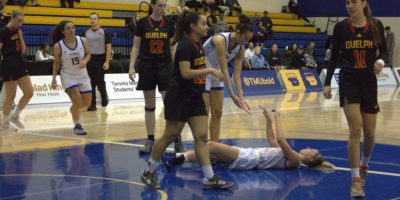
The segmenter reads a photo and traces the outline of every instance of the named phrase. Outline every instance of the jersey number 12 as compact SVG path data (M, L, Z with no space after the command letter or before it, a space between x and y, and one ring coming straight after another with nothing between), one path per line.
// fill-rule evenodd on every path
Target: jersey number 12
M153 54L163 54L164 42L161 40L150 40L150 53Z

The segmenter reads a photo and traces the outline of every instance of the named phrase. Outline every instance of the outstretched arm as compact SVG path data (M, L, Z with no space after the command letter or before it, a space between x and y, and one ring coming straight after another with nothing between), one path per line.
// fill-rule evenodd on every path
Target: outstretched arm
M279 147L279 145L276 139L275 134L273 128L272 119L269 113L264 107L260 106L259 107L263 110L263 114L266 119L267 123L266 124L266 135L267 141L270 145L272 147Z
M290 164L290 165L297 166L299 165L301 161L301 157L297 152L293 150L287 142L284 134L282 126L279 112L276 112L275 116L276 122L276 129L277 133L276 134L278 143L282 150L285 156L287 157Z

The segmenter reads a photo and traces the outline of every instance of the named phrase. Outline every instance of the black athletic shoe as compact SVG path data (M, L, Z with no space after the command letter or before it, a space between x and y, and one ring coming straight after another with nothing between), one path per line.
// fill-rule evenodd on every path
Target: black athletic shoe
M92 106L88 107L87 111L96 111L97 109L95 105L90 105Z
M152 173L146 170L145 169L141 176L141 181L148 187L153 189L157 189L159 188L158 179L155 173L154 172Z
M103 98L101 103L102 107L106 107L108 105L109 101L108 97L104 99Z
M203 179L203 189L207 190L211 190L226 189L231 187L235 184L233 182L227 181L224 180L214 175L214 177L210 179Z

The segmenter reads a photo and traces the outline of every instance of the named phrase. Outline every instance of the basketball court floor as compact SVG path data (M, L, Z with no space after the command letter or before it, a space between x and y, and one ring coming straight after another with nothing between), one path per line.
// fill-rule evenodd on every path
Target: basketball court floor
M319 149L326 159L337 167L335 171L321 171L304 168L289 171L277 170L230 171L219 165L214 166L217 175L237 183L234 187L228 190L214 191L203 191L201 185L202 172L198 164L187 164L168 173L162 166L158 171L161 190L147 190L140 180L140 176L146 165L147 155L139 154L138 149L144 144L146 136L144 121L144 100L114 101L105 109L98 106L97 112L83 112L82 117L83 126L88 130L88 136L77 136L72 134L72 124L68 104L30 106L20 115L25 128L17 133L0 132L0 199L70 199L74 200L87 199L176 199L180 200L187 199L290 199L303 200L307 199L326 200L350 199L349 193L350 175L347 159L347 148L348 128L343 112L338 106L338 94L335 90L333 100L325 100L321 92L290 92L285 94L251 97L247 98L253 112L251 116L235 107L229 98L225 100L221 137L223 143L243 147L263 147L268 145L265 139L265 120L258 105L281 110L284 129L290 145L297 150L309 147ZM366 199L377 200L383 199L388 200L400 199L400 89L392 87L379 88L379 97L381 112L378 117L376 141L377 145L370 163L370 172L366 186ZM157 119L156 138L162 134L164 126L162 103L159 98L156 113ZM187 126L182 133L186 149L193 149L193 138Z

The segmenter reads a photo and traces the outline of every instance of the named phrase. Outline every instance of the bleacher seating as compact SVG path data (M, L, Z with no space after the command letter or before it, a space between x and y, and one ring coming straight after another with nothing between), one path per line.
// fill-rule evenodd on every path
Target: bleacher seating
M89 21L88 17L90 13L95 12L101 16L101 25L109 30L112 34L112 41L115 53L120 53L125 56L129 56L130 49L133 43L133 39L126 36L125 19L132 14L133 11L137 12L139 9L139 5L127 4L120 4L93 2L87 2L75 3L75 9L67 8L60 8L60 2L57 0L40 0L40 7L26 6L27 7L11 6L7 6L4 13L9 13L14 9L20 10L26 15L23 30L25 36L25 40L28 46L28 54L34 54L38 46L45 41L51 43L50 34L61 20L72 20L76 26L76 31L77 35L82 35L89 25ZM271 40L265 41L264 44L268 49L263 49L263 53L269 50L270 46L275 43L279 45L281 53L285 46L289 46L293 43L307 47L310 41L316 42L316 59L323 62L325 42L327 38L326 34L318 34L317 29L313 26L306 26L304 21L297 19L296 15L288 13L271 13L269 14L274 24L274 33ZM238 17L226 17L225 19L229 26L235 27L238 22ZM263 13L250 11L244 11L243 13L248 16L253 17L257 14L262 17ZM143 12L148 10L148 5L144 4L140 8ZM170 9L175 12L175 6Z

